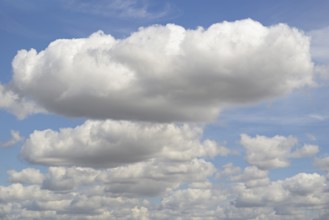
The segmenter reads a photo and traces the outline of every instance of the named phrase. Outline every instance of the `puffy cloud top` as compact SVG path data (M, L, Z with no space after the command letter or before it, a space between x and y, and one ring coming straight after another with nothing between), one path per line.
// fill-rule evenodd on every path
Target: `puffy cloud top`
M305 144L302 148L296 149L292 148L297 144L298 140L294 137L290 136L286 137L277 135L273 137L269 137L258 135L255 137L251 137L245 134L241 134L241 143L246 151L246 161L251 164L261 169L266 170L276 168L281 168L289 166L290 164L289 158L297 158L304 157L313 156L319 151L319 147L315 145L311 145Z
M309 40L304 34L283 24L266 27L255 21L249 19L240 21L217 23L206 29L200 28L191 31L172 23L165 26L158 25L142 28L125 39L116 39L101 32L96 32L87 38L75 39L61 39L53 42L44 50L38 53L35 49L19 51L13 61L13 86L18 94L32 100L49 111L69 116L103 119L107 118L129 120L160 121L208 121L215 118L223 106L233 104L250 103L285 94L293 89L312 84L312 73L313 65L310 59Z

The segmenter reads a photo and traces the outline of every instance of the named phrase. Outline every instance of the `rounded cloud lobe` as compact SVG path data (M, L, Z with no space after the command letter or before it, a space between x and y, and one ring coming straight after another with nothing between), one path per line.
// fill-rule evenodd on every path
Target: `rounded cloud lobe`
M156 25L140 29L125 39L116 39L101 32L96 32L87 38L75 39L63 39L52 42L45 50L38 52L33 49L19 51L13 61L13 70L14 74L12 82L16 92L37 103L48 111L68 116L102 119L110 118L114 119L171 122L172 121L212 121L225 105L249 103L286 94L293 89L312 84L312 73L313 65L310 59L309 39L300 32L283 24L266 27L255 21L248 19L243 21L216 23L206 29L200 28L191 30L172 24L164 26Z

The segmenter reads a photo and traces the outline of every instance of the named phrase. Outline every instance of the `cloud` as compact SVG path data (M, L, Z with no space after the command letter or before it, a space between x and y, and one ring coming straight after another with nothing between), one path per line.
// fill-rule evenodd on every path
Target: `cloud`
M117 194L129 196L150 196L161 195L165 192L176 188L184 183L198 183L207 180L207 178L214 174L216 169L212 163L201 159L193 159L193 160L184 162L174 163L165 163L154 160L153 161L130 165L125 167L121 167L115 168L99 176L100 180L104 182L107 186L105 190Z
M95 183L95 179L98 174L99 176L99 171L97 171L93 169L88 168L72 167L68 168L62 167L50 167L48 168L48 172L45 176L44 174L43 180L41 183L43 189L46 189L54 191L68 191L76 189L81 185L87 185L93 183Z
M43 51L29 50L19 50L13 61L13 74L12 84L18 94L33 100L48 111L67 116L106 119L138 120L163 122L184 121L210 121L216 118L223 107L230 105L251 103L283 95L297 88L313 85L312 77L313 65L310 59L308 38L297 30L283 24L266 27L255 21L248 19L239 21L213 24L207 29L199 28L192 30L173 24L164 26L156 25L140 29L125 39L116 39L101 32L96 32L87 38L73 39L60 39L53 42Z
M325 190L326 186L326 182L325 177L322 176L316 173L311 174L301 173L287 179L283 182L283 186L287 189L293 194L304 196L308 194L313 193L317 191Z
M9 173L12 184L5 186L0 186L0 216L4 218L19 219L16 217L27 219L112 219L172 219L178 216L182 219L221 219L225 220L262 219L266 220L319 219L325 215L329 203L328 188L328 179L317 173L300 173L286 178L273 181L269 177L269 171L260 169L255 166L246 167L243 169L232 164L227 164L223 166L222 170L230 182L217 181L212 179L216 169L213 163L200 158L195 158L191 160L164 161L160 158L154 158L150 160L104 169L98 169L82 167L49 167L47 172L41 174L38 170L29 168L21 171L10 171ZM326 167L326 158L319 163Z
M95 191L91 192L70 193L62 194L42 189L37 186L25 186L21 184L13 184L9 186L0 186L0 195L2 202L0 210L0 216L6 219L57 219L61 220L68 219L101 219L118 218L123 215L126 220L131 212L131 208L138 204L139 200L119 197L104 193L100 194ZM108 212L108 207L111 207L112 211ZM130 212L125 213L126 209ZM89 193L93 193L93 195L87 194Z
M319 147L315 145L311 145L305 144L302 148L298 149L291 154L291 157L299 158L302 157L306 157L316 155L319 151Z
M13 183L17 183L33 185L34 184L38 185L42 183L44 180L44 176L39 170L32 168L27 168L23 170L19 172L18 172L14 170L10 170L7 172L9 176L9 180Z
M166 163L155 160L106 169L99 169L76 167L49 167L47 173L42 175L35 175L33 170L33 176L28 177L23 174L31 173L30 169L25 169L19 172L14 171L10 171L10 179L12 182L25 183L38 183L44 189L56 192L65 192L78 191L82 188L94 187L96 185L101 189L109 193L116 195L131 197L156 196L160 195L168 191L176 188L181 184L188 182L198 184L214 174L215 168L211 163L201 159L193 159L192 161L171 163Z
M308 32L307 35L311 36L311 52L313 60L316 62L315 68L315 72L319 75L320 79L323 79L328 80L329 78L329 62L328 64L329 56L329 44L327 40L327 37L329 33L329 26L314 30Z
M211 187L211 184L207 183L207 179L215 170L214 166L203 160L199 159L186 162L166 163L158 164L154 161L146 162L102 170L89 168L73 167L50 167L47 173L41 175L37 170L28 168L19 172L15 171L10 171L11 180L15 179L15 183L6 187L0 186L0 194L2 205L10 204L18 212L22 213L22 209L28 212L21 215L29 219L43 219L39 216L31 216L29 212L35 211L39 213L48 212L49 216L56 216L56 219L85 219L81 217L86 215L86 219L99 217L102 213L110 213L112 218L129 219L132 213L135 217L144 217L148 216L148 209L151 209L154 215L154 207L142 198L164 195L186 182L198 188L200 194L203 189ZM14 215L16 211L12 210L0 210L0 215L6 213L8 217ZM212 190L208 189L208 195ZM26 174L33 174L30 177ZM41 178L33 178L37 176Z
M275 220L284 219L288 220L297 219L317 219L317 216L324 216L325 210L321 210L328 202L327 184L325 178L318 174L301 173L282 180L273 181L261 186L251 187L246 186L243 179L238 183L233 184L231 189L219 188L206 181L180 188L174 188L162 195L158 206L141 197L131 197L110 192L103 187L104 183L87 181L73 191L63 192L48 190L36 185L26 186L18 183L0 187L1 204L0 211L0 216L13 219L21 218L28 219L105 219L113 218L131 219L132 215L135 219L171 219L178 216L182 219L221 219L228 220L235 219L239 220L248 219L266 219ZM92 169L82 168L71 168L70 175L77 175L73 170L84 173L82 179L89 175ZM96 172L105 172L107 171L92 170ZM80 178L78 175L73 178Z
M321 79L328 80L329 78L329 64L317 64L314 69L315 73L318 74Z
M133 219L143 220L147 220L151 218L149 218L149 213L147 208L143 207L136 207L138 206L134 207L131 211L132 211L132 215Z
M11 139L3 143L0 143L0 146L3 147L9 147L13 146L19 142L23 140L21 139L23 139L18 131L12 130L10 131L11 135Z
M61 1L61 4L67 9L93 15L108 17L112 17L124 19L154 19L163 17L167 15L170 11L170 5L166 4L164 8L156 12L149 9L150 5L150 1L144 0L115 0L109 1L101 0L97 0L97 3L84 0L71 0L67 1Z
M8 87L5 86L0 83L0 108L4 109L9 112L10 112L16 116L17 118L22 119L26 117L28 115L37 113L44 112L41 107L38 106L34 103L17 94L17 93L13 91Z
M325 157L319 158L316 158L314 162L316 166L323 170L326 174L326 175L329 180L329 156Z
M328 64L327 62L329 59L329 44L327 40L327 37L329 33L329 26L323 28L310 31L306 34L309 35L311 38L311 51L313 59L323 64L323 63Z
M227 148L221 146L217 146L217 143L208 139L200 141L202 134L202 129L196 126L184 125L144 123L136 123L125 121L116 121L108 120L106 121L87 121L83 124L74 128L64 128L57 132L49 129L42 131L34 131L24 143L21 151L21 155L30 162L40 164L51 166L79 166L104 168L109 167L115 167L127 164L150 160L153 158L164 161L188 161L198 157L213 157L219 154L225 155L229 152Z
M279 168L288 167L290 164L289 158L297 158L311 156L315 155L319 151L319 147L315 145L304 145L302 148L293 150L293 147L297 144L298 140L290 135L289 137L279 136L269 137L257 135L256 137L251 137L245 134L241 134L241 143L246 151L246 160L248 163L257 167L260 169L266 170L275 168Z
M293 211L292 207L302 207L306 206L311 207L315 207L323 205L328 203L328 196L326 178L316 173L309 174L307 173L300 173L296 175L283 180L274 181L264 186L260 186L252 188L247 187L242 185L238 191L238 197L236 201L236 206L241 207L263 207L265 206L277 208L277 210L282 210L283 213L286 209L283 207L288 206Z
M39 112L43 109L61 115L101 120L88 120L80 126L57 130L35 130L23 143L21 156L29 162L47 166L48 169L27 168L20 171L8 170L9 185L0 187L0 219L7 219L128 219L200 219L264 219L268 220L320 218L327 213L318 210L328 208L328 178L317 173L299 173L282 179L270 180L271 169L286 167L291 163L290 159L317 155L319 146L306 144L298 148L297 139L291 136L280 136L268 137L259 135L255 137L243 134L240 141L245 150L245 159L251 166L239 167L230 162L218 169L218 161L211 158L232 154L231 150L203 136L203 128L199 124L179 122L203 122L215 119L225 106L252 103L286 94L295 89L313 84L312 77L313 65L310 59L308 39L300 32L283 24L267 27L249 19L242 21L217 23L206 29L189 30L173 24L163 26L159 25L142 28L125 39L116 39L99 31L84 39L64 39L53 41L43 52L20 50L13 61L13 78L9 86L0 86L0 106L21 117ZM315 161L316 165L327 172L327 157ZM13 141L20 139L19 133L12 133ZM127 1L128 5L136 6L132 2Z
M197 219L205 219L209 218L212 219L213 217L208 210L210 207L210 210L215 209L217 205L216 203L220 201L226 197L220 195L219 191L212 190L211 188L209 189L188 188L186 189L182 189L174 191L162 200L161 205L162 210L172 210L172 213L168 212L167 215L170 213L169 218L173 218L176 216L180 216L184 219L194 218ZM184 209L184 212L180 211Z
M268 177L268 171L258 169L257 167L253 166L249 167L246 167L243 172L242 174L234 176L231 177L231 180L235 182L243 182L248 188L257 187L264 185L267 185L270 181Z

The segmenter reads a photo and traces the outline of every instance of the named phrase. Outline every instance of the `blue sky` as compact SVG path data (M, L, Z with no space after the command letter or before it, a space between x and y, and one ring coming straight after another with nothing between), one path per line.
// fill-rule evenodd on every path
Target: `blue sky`
M235 219L325 219L329 214L329 155L327 138L329 114L328 96L329 92L329 46L327 38L329 31L329 1L280 0L276 1L253 0L207 1L96 0L92 2L83 0L55 1L29 0L2 0L0 4L1 57L0 64L0 219Z

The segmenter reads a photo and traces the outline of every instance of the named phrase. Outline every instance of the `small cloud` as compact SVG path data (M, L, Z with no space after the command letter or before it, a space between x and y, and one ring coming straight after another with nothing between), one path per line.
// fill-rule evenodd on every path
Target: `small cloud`
M329 80L329 64L317 64L319 65L315 65L315 72L320 78L325 80ZM329 54L329 51L328 52Z
M291 151L292 147L296 145L298 140L295 137L289 136L288 137L280 136L269 137L257 135L256 137L251 137L245 134L241 134L241 143L246 151L246 161L250 164L255 166L260 169L267 170L275 168L282 168L290 166L289 156L291 155Z
M26 168L21 171L17 172L19 171L11 170L7 171L9 178L12 183L31 184L35 184L37 185L42 183L44 178L43 174L38 170L33 168Z
M152 11L150 8L150 1L144 0L117 0L111 1L101 0L95 1L98 3L88 1L80 0L70 0L68 1L62 1L62 4L66 9L83 13L89 14L106 17L127 18L132 19L130 18L139 19L154 19L163 17L167 15L171 11L171 7L168 3L163 6L163 8L158 11Z
M329 44L327 39L329 32L329 26L323 28L310 31L308 34L311 38L311 50L312 58L318 62L324 63L322 62L327 62L329 58Z
M268 170L276 168L282 168L290 166L290 158L297 158L313 156L319 152L319 147L316 145L305 144L302 148L294 150L294 147L298 144L298 139L292 136L284 137L286 136L279 136L269 137L257 135L256 137L251 137L245 134L241 134L241 143L246 151L246 161L250 164L255 166L260 169L264 170Z
M297 151L292 152L291 157L296 158L312 156L318 153L319 151L319 147L315 145L310 145L306 144L300 149L295 150Z
M313 134L310 133L306 134L307 138L312 141L316 141L317 139L317 137Z
M315 120L322 121L326 120L328 117L324 115L316 114L311 114L309 115L308 116L308 117Z
M12 130L11 131L11 139L1 144L0 145L1 147L5 147L4 148L13 146L19 142L23 140L23 139L18 131Z

